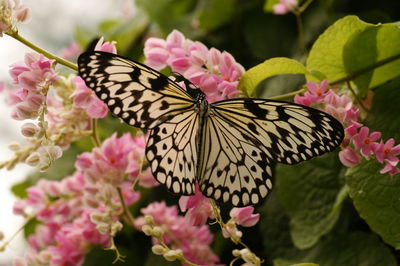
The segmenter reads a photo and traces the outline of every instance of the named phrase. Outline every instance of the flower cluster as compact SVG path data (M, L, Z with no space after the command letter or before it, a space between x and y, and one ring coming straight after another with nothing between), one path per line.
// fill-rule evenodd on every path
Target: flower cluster
M212 102L228 98L235 98L240 92L237 88L241 76L244 72L244 68L234 60L234 58L227 52L221 52L214 48L208 49L205 45L200 42L194 41L187 39L179 31L175 30L167 36L166 40L155 38L149 38L145 44L144 53L146 57L145 64L159 70L167 66L171 67L172 71L180 74L197 86L206 94L208 100Z
M193 263L204 265L213 265L220 259L211 250L209 246L213 239L213 237L207 225L195 226L188 223L187 219L178 215L178 210L175 205L169 207L163 202L155 202L150 204L146 208L140 209L143 215L152 217L152 223L159 228L159 237L161 237L162 242L173 247L173 249L178 251L173 254L170 252L166 255L171 255L178 256L180 249L186 259ZM136 218L135 225L138 229L143 229L145 232L148 231L146 218L144 216ZM155 245L159 244L155 238ZM156 236L155 234L149 234Z
M84 153L79 156L76 162L77 171L71 176L59 181L40 180L37 185L27 189L28 197L16 203L14 207L14 212L27 217L34 217L42 223L36 227L35 233L29 237L29 248L25 256L27 264L40 265L46 264L57 265L82 265L85 255L93 245L100 245L104 247L109 247L113 236L121 229L122 225L119 221L120 217L123 213L123 207L121 197L126 205L130 206L139 199L139 193L131 190L132 180L138 179L154 179L149 172L145 174L141 172L141 162L144 151L144 137L132 138L128 133L118 139L115 134L105 141L102 146L89 153ZM28 213L29 209L33 213ZM147 180L146 184L151 183Z
M298 1L296 0L279 0L279 3L275 4L273 7L273 13L279 15L283 15L288 13L294 10L298 5Z
M14 158L1 164L0 168L6 166L11 170L17 162L24 162L41 170L46 170L54 160L62 156L62 149L66 149L72 141L91 135L91 118L104 118L108 113L108 109L105 103L98 99L93 91L86 86L81 78L74 75L68 77L58 76L54 69L54 60L46 60L42 55L27 53L24 62L11 64L10 74L16 89L9 87L8 103L13 106L12 117L17 120L38 119L38 123L27 122L22 126L21 131L26 138L28 144L23 147L18 144L14 144L9 147L16 153ZM104 42L102 38L96 45L96 49L101 51L116 52L115 42Z
M9 72L10 72L14 84L20 86L20 88L11 93L9 99L9 104L14 106L12 117L17 120L33 119L37 118L45 100L50 86L57 80L57 75L54 70L53 66L54 60L46 60L42 55L31 53L25 55L24 62L12 64Z
M320 108L338 119L345 127L345 138L341 146L342 148L339 154L339 158L343 164L349 167L357 165L361 160L361 156L369 159L373 157L379 162L386 165L379 173L387 173L394 175L400 172L400 170L397 166L399 160L398 156L400 153L400 144L395 146L395 140L392 138L385 142L381 140L377 142L381 137L381 132L370 132L369 128L359 123L360 117L360 111L349 96L345 94L340 95L332 90L327 90L327 81L325 80L319 85L313 82L307 83L308 91L302 96L296 95L294 99L296 103L309 106L314 105L320 105Z
M30 9L23 5L20 0L4 0L0 1L0 37L11 28L12 28L14 22L25 22L29 20L30 16Z

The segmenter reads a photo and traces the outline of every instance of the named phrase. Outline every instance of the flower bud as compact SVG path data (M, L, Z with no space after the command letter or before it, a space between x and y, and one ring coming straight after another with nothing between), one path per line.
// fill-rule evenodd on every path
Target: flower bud
M17 21L22 22L26 22L30 19L31 15L30 9L26 7L22 7L16 12L16 16L15 16Z
M115 233L121 231L123 227L122 223L118 221L117 221L113 223L112 223L111 227L111 231L112 235L115 235Z
M167 250L167 249L160 245L156 244L157 245L152 246L152 252L157 255L163 255Z
M166 252L163 255L164 258L168 261L175 261L178 257L179 259L179 254L174 250L170 250Z
M26 163L31 166L37 166L40 162L40 157L39 153L35 152L31 154L30 154L25 161L25 163Z
M148 236L152 236L153 232L153 231L152 227L146 224L141 227L141 228L144 233Z
M154 223L153 217L149 215L146 215L145 218L146 224L150 224L150 225Z
M55 160L59 159L62 155L62 149L58 146L50 146L46 148L48 155L51 160Z
M104 223L100 223L96 225L96 228L98 232L102 234L106 234L108 233L110 228L108 224Z
M161 227L157 226L156 225L153 229L153 236L157 237L157 238L161 237L164 233L163 229Z
M34 137L36 133L40 130L38 126L33 123L29 122L22 125L21 130L22 135L26 137Z
M21 147L19 143L15 142L13 142L9 144L8 147L11 151L16 151L20 150Z

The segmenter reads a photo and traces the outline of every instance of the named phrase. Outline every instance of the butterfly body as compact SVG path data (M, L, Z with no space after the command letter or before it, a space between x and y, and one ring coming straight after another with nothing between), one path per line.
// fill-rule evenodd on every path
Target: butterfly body
M287 102L264 99L242 98L224 100L213 103L208 103L204 94L185 79L186 90L159 72L141 64L113 54L95 51L82 54L78 60L79 74L85 82L108 106L111 112L132 126L150 130L146 146L146 157L155 178L172 192L181 195L191 195L195 193L196 182L203 194L221 202L228 202L236 207L259 203L272 189L272 171L271 164L276 163L295 164L333 150L340 144L344 136L342 125L330 115L312 108Z

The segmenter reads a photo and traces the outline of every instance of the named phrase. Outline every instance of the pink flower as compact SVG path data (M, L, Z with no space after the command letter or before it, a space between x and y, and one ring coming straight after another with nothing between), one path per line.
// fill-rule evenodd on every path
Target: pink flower
M379 132L373 132L369 135L369 128L364 126L365 127L362 127L358 134L353 137L353 142L355 146L356 149L361 149L361 153L365 156L369 156L373 151L373 147L376 140L377 140L381 137L381 133Z
M228 98L236 97L241 93L237 89L240 78L244 72L244 68L234 60L234 58L227 52L221 52L214 48L208 49L204 44L186 39L183 34L176 30L174 30L167 36L166 40L155 38L148 39L145 44L144 53L146 57L145 64L159 70L169 65L173 72L179 73L201 89L206 95L207 99L211 102Z
M345 129L345 133L350 137L351 137L355 136L358 132L358 129L363 126L363 125L357 122L353 121L351 121L349 126Z
M38 86L43 85L48 83L51 84L58 78L53 68L53 64L54 60L46 60L43 55L32 53L27 53L25 56L25 64L21 63L11 64L10 74L13 79L15 84L18 84L23 87L34 91L39 90Z
M356 165L360 162L360 157L357 152L355 152L352 148L348 147L346 147L339 152L339 158L342 163L346 166L348 167L352 167Z
M279 15L287 14L296 8L298 4L297 0L280 0L280 2L279 3L274 5L273 8L273 13Z
M196 225L204 225L209 217L214 219L212 206L210 203L209 199L202 194L197 185L195 195L191 196L184 196L180 197L179 202L179 206L182 212L186 212L185 218L188 220L189 224Z
M74 100L74 104L78 107L86 109L88 115L92 118L104 118L108 113L108 108L106 104L98 98L92 90L86 86L83 80L79 77L75 77L73 81L75 82L76 86L75 92L71 95Z
M82 49L78 43L78 42L75 41L71 43L66 47L60 51L60 56L63 58L68 59L72 59L78 56L82 51Z
M396 162L386 161L385 167L382 169L380 171L381 174L389 173L392 176L397 174L400 173L400 169L396 167L398 162Z
M385 160L392 163L397 163L400 159L397 157L400 153L400 144L394 146L395 142L396 141L392 138L391 138L384 143L382 141L379 143L374 143L373 149L375 153L377 161L381 162L379 163L384 163Z
M152 216L155 224L163 229L164 233L164 241L175 249L181 249L185 257L192 262L201 265L214 265L219 259L212 251L209 246L213 239L213 237L207 225L198 226L194 226L187 222L189 221L183 217L178 215L178 211L176 206L168 206L163 202L154 202L141 210L142 214ZM138 217L135 221L135 226L140 229L144 223L144 217Z
M359 110L353 103L351 99L347 95L343 94L339 96L331 90L324 97L325 106L324 110L345 124L349 124L352 121L357 121L359 116Z
M238 225L243 225L241 226L249 227L253 226L258 223L260 216L260 214L253 214L254 208L253 206L246 206L248 207L238 208L233 208L230 212L230 216L235 220Z
M317 83L313 82L308 82L306 85L308 89L309 90L303 94L305 95L301 96L297 95L294 98L294 102L300 104L308 106L310 106L318 102L323 102L324 98L327 94L327 88L328 84L327 80L323 80L319 85Z
M116 43L115 41L109 42L104 42L104 37L101 37L99 41L97 43L94 49L96 51L100 51L107 52L115 54L117 53Z

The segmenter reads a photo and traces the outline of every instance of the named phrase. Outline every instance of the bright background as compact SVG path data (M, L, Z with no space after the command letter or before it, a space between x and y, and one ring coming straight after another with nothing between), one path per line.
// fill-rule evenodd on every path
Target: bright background
M94 29L97 23L106 17L120 16L127 0L105 0L101 1L93 0L80 1L62 0L23 0L22 2L31 9L32 15L32 19L27 23L18 25L19 32L27 39L52 53L56 53L73 41L74 28L78 25L90 29ZM22 218L12 214L12 207L15 197L11 194L10 189L12 185L21 181L32 168L22 164L18 164L16 168L10 171L4 169L0 170L0 193L2 201L0 205L0 231L4 233L6 239L16 232L23 222ZM11 110L5 103L5 99L4 94L0 94L0 107L2 111L0 113L0 162L12 158L13 154L7 147L12 142L23 142L23 138L20 132L20 126L24 123L10 119ZM25 53L32 50L17 41L5 35L0 41L0 81L10 82L11 80L8 74L9 65L23 60ZM0 252L0 265L10 265L12 259L18 256L21 256L25 247L21 232L11 243L5 252ZM94 9L97 12L87 12Z

